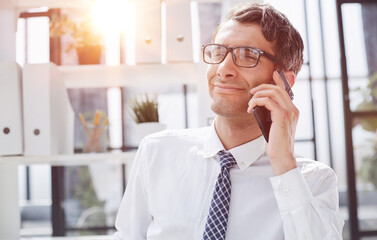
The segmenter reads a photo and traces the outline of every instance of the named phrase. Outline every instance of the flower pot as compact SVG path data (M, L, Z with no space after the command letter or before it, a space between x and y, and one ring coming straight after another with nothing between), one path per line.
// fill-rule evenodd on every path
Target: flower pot
M101 57L102 47L98 45L99 46L88 46L80 47L76 48L77 55L78 57L78 61L80 65L95 64L99 64L100 62Z
M140 123L136 125L136 130L138 143L140 143L142 139L146 136L166 129L166 124L165 124L158 122L143 122L145 123Z

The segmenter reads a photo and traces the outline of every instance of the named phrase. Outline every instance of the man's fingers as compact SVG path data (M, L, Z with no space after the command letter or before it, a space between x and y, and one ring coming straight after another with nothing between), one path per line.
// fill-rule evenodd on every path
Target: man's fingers
M279 103L283 103L287 100L286 99L284 95L284 94L277 89L272 88L268 88L268 89L261 90L255 93L251 99L250 99L249 103L251 102L253 98L266 97L272 98L275 102L279 104Z
M266 107L269 111L274 111L278 106L271 98L267 97L260 97L258 98L252 98L252 99L249 103L249 108L248 106L247 112L251 113L253 108L254 109L257 106L262 106Z
M275 70L273 73L273 79L276 85L277 86L278 86L284 89L284 85L283 81L280 76L278 72L278 71Z
M289 99L289 95L288 94L283 87L275 86L277 85L267 84L262 84L250 90L250 92L253 96L254 95L259 92L263 90L272 90L277 91L276 94L288 95L287 96Z
M253 109L257 106L262 106L266 107L269 111L273 112L272 114L277 116L281 116L281 117L285 116L291 119L298 118L299 114L298 110L291 100L287 96L279 94L279 91L275 89L268 89L266 90L262 90L257 92L249 101L248 106L247 112L251 113Z
M259 98L269 98L275 102L277 106L280 106L280 108L293 110L295 107L288 95L283 92L277 87L275 88L270 88L262 90L260 90L253 95L248 104L250 105L253 101L254 99Z

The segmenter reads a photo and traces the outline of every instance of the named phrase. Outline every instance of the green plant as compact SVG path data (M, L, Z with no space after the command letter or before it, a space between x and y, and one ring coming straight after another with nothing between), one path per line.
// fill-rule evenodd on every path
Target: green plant
M377 111L377 72L370 77L370 79L369 84L368 84L366 89L361 90L363 95L364 100L357 106L356 111ZM363 129L367 131L376 132L377 128L377 122L375 118L365 118L360 121L360 123Z
M49 24L50 34L51 37L60 37L64 35L69 35L73 38L73 42L69 45L65 52L67 52L73 49L88 47L98 47L103 48L103 36L93 25L91 17L87 14L82 15L78 22L74 21L65 14L57 15L59 14L52 14L51 19Z
M366 139L364 146L365 150L362 150L364 154L362 158L362 163L358 172L358 176L366 183L372 183L375 189L377 189L377 121L375 117L366 117L360 119L359 123L363 129L370 132L375 133L374 137ZM356 111L377 111L377 72L370 77L370 81L366 89L363 90L364 101L357 106Z
M130 102L130 107L131 111L130 112L131 116L134 120L136 123L151 122L158 122L159 120L158 107L157 96L149 96L148 94L144 94L144 95L137 96L133 98Z
M364 155L362 158L362 164L358 172L358 175L363 182L367 183L371 182L375 189L377 189L377 134L376 137L368 139L365 148L367 149L364 151Z
M97 206L103 207L104 206L104 202L100 201L97 197L94 187L92 179L92 177L87 166L82 166L77 168L78 181L73 187L73 197L78 200L80 201L81 206L83 210L89 209L90 207Z

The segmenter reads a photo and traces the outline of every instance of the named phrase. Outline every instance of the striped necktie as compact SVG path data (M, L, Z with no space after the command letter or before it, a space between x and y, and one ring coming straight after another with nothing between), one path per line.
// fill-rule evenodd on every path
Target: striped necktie
M224 240L226 235L229 208L231 192L230 169L236 162L234 158L231 153L224 151L219 151L221 171L216 183L207 220L203 237L204 240Z

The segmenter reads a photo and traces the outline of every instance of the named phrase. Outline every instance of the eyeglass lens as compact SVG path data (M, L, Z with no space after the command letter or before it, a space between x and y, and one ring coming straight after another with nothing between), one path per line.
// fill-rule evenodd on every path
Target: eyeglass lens
M258 61L259 57L259 52L256 50L252 48L248 47L237 47L232 50L233 57L233 61L234 59L236 65L238 65L242 67L251 67L256 65ZM215 64L221 63L225 58L228 52L228 50L225 46L217 45L207 45L204 50L204 60L206 63Z

